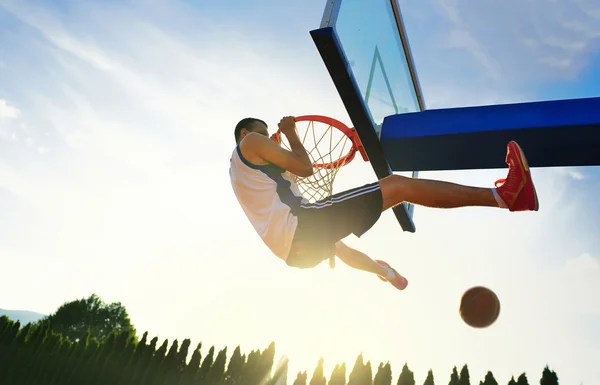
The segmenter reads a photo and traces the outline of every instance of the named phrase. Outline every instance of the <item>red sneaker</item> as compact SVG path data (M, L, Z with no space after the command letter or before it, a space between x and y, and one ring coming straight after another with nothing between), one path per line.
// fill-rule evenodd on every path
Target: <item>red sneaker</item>
M389 282L390 283L395 287L400 290L404 290L407 287L408 283L407 279L399 274L398 272L387 263L383 261L379 260L375 260L375 262L376 262L382 266L389 268L395 273L395 277L393 279L389 280L384 277L378 275L378 278L385 282Z
M496 190L511 212L522 211L538 211L539 207L539 203L526 158L520 146L516 142L512 141L507 144L506 162L509 167L508 175L505 179L501 179L495 182Z

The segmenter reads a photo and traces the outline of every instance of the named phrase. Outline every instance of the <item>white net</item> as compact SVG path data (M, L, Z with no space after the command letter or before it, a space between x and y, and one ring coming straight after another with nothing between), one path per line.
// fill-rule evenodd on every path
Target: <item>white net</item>
M319 201L332 195L334 181L340 168L351 161L354 155L354 145L350 137L340 130L330 124L314 120L298 121L296 125L298 135L306 150L313 164L314 174L308 177L293 176L303 196L311 202ZM281 144L285 149L292 150L285 136L281 134Z

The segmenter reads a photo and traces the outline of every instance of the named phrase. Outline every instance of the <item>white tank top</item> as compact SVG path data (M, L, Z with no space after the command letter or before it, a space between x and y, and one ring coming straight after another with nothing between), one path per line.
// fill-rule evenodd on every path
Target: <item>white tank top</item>
M233 190L244 212L257 232L265 243L275 255L283 260L287 259L298 221L296 215L301 203L308 202L302 196L297 186L290 176L288 172L272 164L262 165L253 164L243 157L240 149L237 145L231 156L229 173Z

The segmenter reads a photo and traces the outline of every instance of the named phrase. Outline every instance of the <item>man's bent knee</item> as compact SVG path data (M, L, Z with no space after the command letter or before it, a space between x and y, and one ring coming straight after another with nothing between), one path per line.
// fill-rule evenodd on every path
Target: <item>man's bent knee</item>
M399 175L394 174L384 178L379 181L383 202L382 208L382 212L403 202L401 193L402 189L406 182L409 178Z

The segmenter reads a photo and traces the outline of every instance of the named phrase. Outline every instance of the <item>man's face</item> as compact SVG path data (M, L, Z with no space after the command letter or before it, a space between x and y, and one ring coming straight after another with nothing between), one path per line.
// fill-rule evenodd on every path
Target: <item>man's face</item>
M267 126L260 122L254 122L250 128L251 129L245 129L247 128L242 129L240 137L240 140L244 138L248 133L252 132L257 133L263 135L267 137L269 136Z

